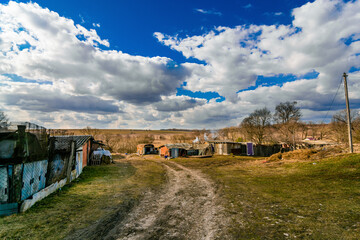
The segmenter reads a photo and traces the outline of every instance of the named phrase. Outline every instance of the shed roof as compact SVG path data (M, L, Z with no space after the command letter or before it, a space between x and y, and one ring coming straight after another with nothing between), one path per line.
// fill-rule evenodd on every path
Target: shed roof
M55 146L54 150L63 151L70 151L72 141L75 141L75 147L77 148L82 146L89 140L94 138L90 135L81 135L79 136L55 136Z
M138 144L137 146L138 148L145 147L152 147L150 146L154 147L154 145L152 144Z
M165 144L165 145L168 149L175 148L179 148L188 150L189 149L193 149L193 146L191 144L185 143L175 143L171 144Z

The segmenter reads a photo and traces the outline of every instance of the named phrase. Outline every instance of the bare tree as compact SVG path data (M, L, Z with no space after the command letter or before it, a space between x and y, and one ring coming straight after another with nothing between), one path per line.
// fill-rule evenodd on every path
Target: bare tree
M296 101L292 102L287 102L281 103L277 105L275 109L274 120L278 123L283 124L291 122L298 122L302 116L300 108L296 107L297 102Z
M271 122L272 115L270 111L265 107L266 108L256 110L247 117L242 121L241 126L247 133L249 138L259 144L260 144L264 141L265 135L265 131L268 126L270 126Z
M279 130L282 134L283 136L283 140L287 142L292 142L294 146L296 141L295 137L296 131L299 127L299 122L302 115L301 112L300 108L296 106L297 102L296 101L292 102L288 102L281 103L276 106L275 110L274 119L278 124L277 126Z
M6 114L2 111L0 111L0 129L3 129L7 128L8 124L8 118Z
M336 141L343 142L347 142L348 135L347 126L347 114L346 110L341 110L333 115L331 123L331 128L334 133L335 139ZM352 123L352 127L353 135L354 139L358 141L360 140L360 118L359 114L353 111L351 113L350 119Z

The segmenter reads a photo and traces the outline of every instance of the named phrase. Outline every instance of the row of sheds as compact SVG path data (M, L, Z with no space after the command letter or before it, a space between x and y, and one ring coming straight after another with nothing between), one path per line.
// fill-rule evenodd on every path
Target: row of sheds
M207 144L197 144L179 143L176 143L172 144L165 144L161 145L147 144L139 144L137 147L137 155L157 154L163 157L175 158L178 157L183 156L206 155L211 155L212 153L211 146Z
M19 125L17 130L13 131L0 132L0 215L8 215L19 212L26 201L30 201L47 188L54 185L58 186L60 182L67 183L73 180L79 176L85 166L91 163L90 158L91 153L102 144L95 141L92 136L64 136L48 137L46 131L38 132L32 132L27 130L25 125Z
M278 152L282 151L282 147L280 144L270 145L264 145L254 144L250 142L246 143L239 142L235 142L224 140L216 140L212 141L208 141L202 144L197 143L195 144L182 143L166 144L162 145L146 144L139 144L137 148L137 154L141 155L152 154L157 154L163 157L167 157L171 158L191 156L210 156L214 154L219 155L238 155L257 156L261 156L266 157Z

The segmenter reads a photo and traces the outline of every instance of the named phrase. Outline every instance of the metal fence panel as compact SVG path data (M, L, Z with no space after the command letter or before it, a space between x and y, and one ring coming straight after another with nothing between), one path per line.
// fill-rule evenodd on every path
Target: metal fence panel
M76 153L76 167L77 177L82 173L82 169L83 169L82 165L83 161L83 151L80 151Z
M18 203L8 203L4 204L1 204L0 207L0 216L7 216L13 214L18 213Z
M48 164L48 160L42 160L44 161L40 161L40 174L39 189L38 189L39 191L45 188L46 182L46 176Z
M34 164L32 163L26 163L24 164L23 177L23 185L21 195L21 200L24 200L31 196L33 191L32 188L34 181L33 175L34 169Z
M39 191L45 188L46 181L46 177L45 177L47 170L48 161L46 160L42 160L44 161L38 161L24 164L23 177L23 185L21 193L21 200L24 200L28 198Z
M14 165L13 172L13 180L11 188L13 188L13 195L11 201L12 202L19 202L21 199L22 184L22 180L23 164L16 164L18 165Z
M2 202L3 203L8 201L9 186L8 185L8 176L7 167L0 167L0 202Z
M35 162L33 162L33 176L34 182L33 180L31 195L32 195L40 190L39 188L41 175L40 176L41 166L41 162L39 161Z
M65 162L61 155L59 154L55 154L53 158L49 162L49 170L47 182L47 185L50 185L67 177L66 176Z

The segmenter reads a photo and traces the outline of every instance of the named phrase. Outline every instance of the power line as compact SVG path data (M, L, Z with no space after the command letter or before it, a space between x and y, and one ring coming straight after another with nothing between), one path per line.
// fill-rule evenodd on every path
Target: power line
M330 111L337 95L341 85L343 81L343 78L341 78L341 79L336 92L333 98L329 108L325 116L321 122L325 122L323 121L327 118L328 114Z

